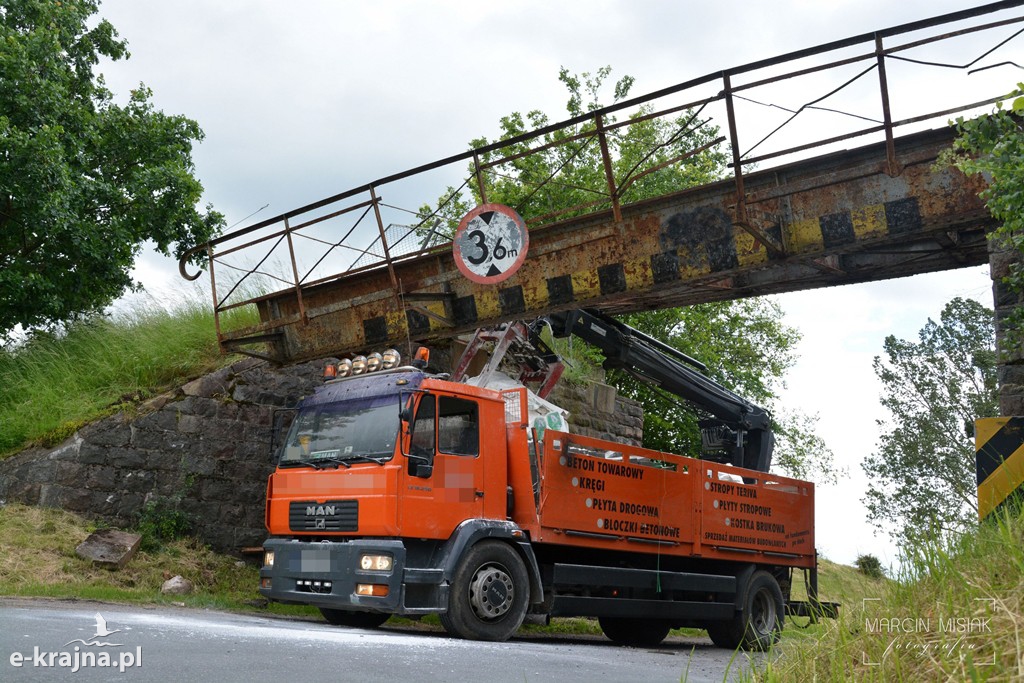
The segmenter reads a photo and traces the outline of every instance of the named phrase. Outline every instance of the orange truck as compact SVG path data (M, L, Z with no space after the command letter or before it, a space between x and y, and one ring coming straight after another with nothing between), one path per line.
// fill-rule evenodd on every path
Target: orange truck
M785 614L833 615L835 606L817 601L813 483L768 473L773 442L767 413L708 379L697 362L595 311L580 310L545 319L557 336L577 335L600 347L608 360L685 399L703 413L704 453L697 459L569 433L552 414L532 419L538 397L519 384L499 389L476 386L464 375L484 341L494 341L494 351L481 376L494 372L506 351L533 349L519 380L540 380L546 394L561 368L538 336L538 326L510 325L490 337L477 335L452 374L430 373L422 359L404 366L395 352L343 361L329 373L333 377L302 401L277 454L277 468L268 481L261 593L274 602L315 605L332 624L375 628L395 614L413 618L436 613L447 632L464 639L507 640L525 620L544 621L554 617L597 617L604 634L617 643L649 647L660 643L673 627L705 628L717 646L764 650L778 639ZM791 600L791 587L802 573L810 601Z

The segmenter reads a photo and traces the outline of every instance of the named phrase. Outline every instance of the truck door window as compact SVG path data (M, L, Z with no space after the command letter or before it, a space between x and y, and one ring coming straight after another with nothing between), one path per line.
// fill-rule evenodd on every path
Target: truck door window
M475 456L479 454L479 429L478 406L477 402L443 396L439 400L438 447L439 452L457 455Z
M435 396L427 394L423 396L417 409L410 442L410 455L428 463L432 460L435 450L435 427L436 421ZM411 472L414 468L411 462Z

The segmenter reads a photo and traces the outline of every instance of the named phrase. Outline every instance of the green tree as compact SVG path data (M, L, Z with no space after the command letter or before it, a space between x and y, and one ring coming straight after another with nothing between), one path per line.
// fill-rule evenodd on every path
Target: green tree
M481 164L489 164L503 158L512 158L485 173L487 200L506 204L535 221L555 217L561 219L592 212L612 205L595 122L591 120L480 155ZM616 118L610 115L603 120L613 173L623 204L717 180L725 173L727 157L722 147L710 145L718 136L718 128L692 110L670 120L663 117L644 118L652 112L648 105L632 115L630 126L615 128ZM566 111L571 119L602 108L601 95L612 69L606 66L593 73L572 74L563 66L558 77L569 92ZM450 238L463 215L482 200L476 183L469 183L471 197L451 187L434 207L422 206L419 212L428 226L435 218L440 220L439 233ZM506 141L553 123L543 111L534 110L525 115L516 111L499 119L500 135L495 141L482 137L470 141L471 149L480 149L492 142ZM613 84L611 104L626 99L635 80L626 75ZM671 162L688 154L685 163Z
M633 314L624 318L626 323L705 362L716 380L771 410L785 372L794 362L793 349L800 335L782 323L782 311L768 299L748 299ZM487 200L511 206L533 222L564 218L610 207L607 179L600 148L593 119L481 155L484 164L510 157L486 175ZM673 118L649 117L652 109L646 107L632 115L630 126L614 127L615 117L603 119L612 170L624 204L719 180L726 172L727 154L718 141L719 130L697 111L685 111ZM639 401L644 406L644 446L687 455L700 452L700 436L694 406L683 406L620 372L608 377L620 392ZM778 442L774 462L791 475L835 479L831 453L814 433L814 418L795 412L785 415L778 410L776 424ZM563 67L558 76L568 91L567 112L571 119L602 108L601 98L612 69L605 67L594 73L573 74ZM475 183L469 183L471 195L451 187L434 205L420 208L426 225L439 223L438 234L449 239L462 216L482 199ZM500 119L500 142L551 124L547 114L534 110L524 116L517 111ZM612 85L611 102L626 99L635 79L625 76ZM483 149L490 141L481 137L470 142L473 149Z
M981 194L990 213L1000 223L988 236L999 248L1024 255L1024 118L1024 83L1019 83L1016 89L1006 97L1013 102L1008 109L1001 100L990 114L967 120L960 116L954 123L957 134L952 150L940 157L941 163L953 163L968 175L984 173L989 185ZM1012 342L1021 343L1024 327L1024 280L1024 263L1018 261L1011 265L1003 281L1017 297L1017 304L1002 325Z
M119 106L94 69L102 56L115 60L129 57L126 44L108 21L100 20L90 29L88 25L98 6L94 0L7 0L0 8L0 340L18 325L29 327L54 325L100 309L127 290L136 287L128 272L146 240L151 240L160 252L180 256L185 250L214 236L223 224L222 216L207 206L205 213L196 209L203 188L194 175L191 146L204 136L196 121L154 110L150 91L143 85L132 91L127 104Z
M772 465L796 477L835 482L837 475L833 455L815 431L817 419L798 410L787 410L778 404L776 396L782 387L785 374L795 361L793 350L800 337L798 331L783 323L783 312L777 304L767 298L750 298L736 301L707 303L622 316L624 322L701 361L708 367L708 374L718 382L772 413L776 444ZM624 395L638 401L644 408L644 446L658 450L687 454L700 453L701 441L698 419L704 415L698 407L686 405L677 397L654 390L623 372L615 371L607 379Z
M996 364L993 312L973 300L957 298L945 305L938 323L929 319L915 342L889 337L884 342L885 358L875 357L874 368L883 388L882 403L891 417L878 423L882 431L876 452L866 458L862 466L869 479L865 503L870 521L903 542L947 536L972 528L977 520L974 450L970 434L974 419L997 415Z

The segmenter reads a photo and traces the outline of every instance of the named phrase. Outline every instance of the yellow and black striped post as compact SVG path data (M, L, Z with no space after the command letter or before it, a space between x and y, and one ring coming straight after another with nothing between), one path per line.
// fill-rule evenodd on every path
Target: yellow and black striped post
M979 518L984 519L995 510L1012 499L1024 497L1022 486L1024 482L1024 417L979 418L975 423L976 462Z

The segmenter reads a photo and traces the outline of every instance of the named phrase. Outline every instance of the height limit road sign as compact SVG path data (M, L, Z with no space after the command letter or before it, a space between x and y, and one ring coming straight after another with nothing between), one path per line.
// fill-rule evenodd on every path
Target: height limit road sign
M478 206L470 211L460 222L453 243L454 260L458 268L468 279L481 284L494 284L505 280L513 275L525 261L529 241L528 232L525 223L515 210L503 205L490 203Z

